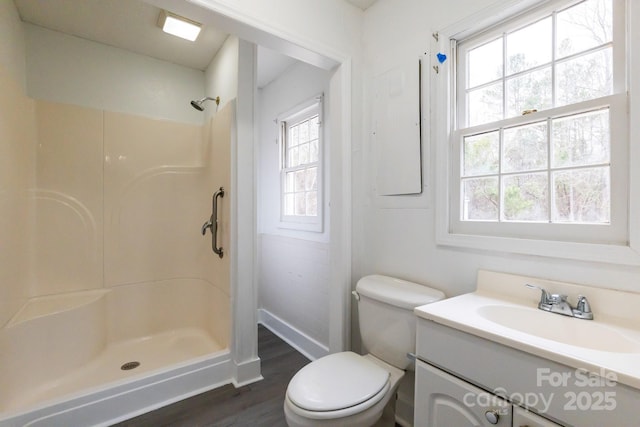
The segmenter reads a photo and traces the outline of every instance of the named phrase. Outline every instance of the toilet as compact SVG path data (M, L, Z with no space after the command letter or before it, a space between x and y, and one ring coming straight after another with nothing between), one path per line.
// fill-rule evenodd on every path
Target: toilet
M310 363L297 372L289 383L285 397L284 408L287 424L291 427L335 426L368 427L375 425L394 425L394 396L406 369L414 367L406 354L415 352L416 319L412 311L415 307L443 299L445 295L440 291L414 283L381 275L370 275L359 280L354 293L358 302L359 321L362 344L368 353L363 356L349 351L328 355Z

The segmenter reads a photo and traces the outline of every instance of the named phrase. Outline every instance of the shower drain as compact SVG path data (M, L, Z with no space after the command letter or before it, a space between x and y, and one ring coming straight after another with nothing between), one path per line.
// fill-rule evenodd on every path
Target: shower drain
M140 367L140 362L136 361L133 361L125 363L121 366L121 370L131 370L137 368L139 365Z

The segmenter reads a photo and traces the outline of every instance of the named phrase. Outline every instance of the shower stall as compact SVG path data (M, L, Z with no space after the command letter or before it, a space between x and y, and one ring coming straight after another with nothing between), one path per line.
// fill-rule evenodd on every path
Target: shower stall
M16 77L0 61L0 313L0 426L104 425L236 380L238 367L233 355L232 309L233 217L232 149L236 136L236 101L228 98L203 113L192 110L189 96L175 101L198 118L189 122L32 97ZM224 248L224 257L212 252L212 236L201 235L203 221L210 220L217 230L214 246ZM212 216L212 195L222 187L227 194L217 200L216 216ZM31 38L43 30L32 28Z
M6 322L0 333L0 414L22 425L22 420L39 419L39 425L50 425L51 421L40 415L72 405L85 404L92 393L101 400L111 398L122 412L123 403L135 397L126 393L141 387L169 386L172 379L193 392L228 382L230 315L229 258L220 258L211 251L211 242L200 235L200 224L210 211L210 195L218 184L229 189L229 148L235 103L229 103L203 127L182 124L41 101L23 100L35 116L37 147L36 185L21 197L27 215L32 216L32 237L35 267L30 293L14 303L13 310L3 312ZM229 246L229 205L221 198L217 221L221 246ZM110 396L110 389L115 388L126 399ZM77 424L77 414L72 414L69 425Z

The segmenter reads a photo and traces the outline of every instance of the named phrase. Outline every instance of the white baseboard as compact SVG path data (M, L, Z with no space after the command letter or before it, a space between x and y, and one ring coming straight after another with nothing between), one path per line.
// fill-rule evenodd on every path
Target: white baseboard
M260 358L257 358L241 363L234 362L234 366L233 385L237 388L262 380Z
M279 337L312 361L329 354L329 348L325 345L312 338L271 313L264 309L258 309L258 323L262 324Z

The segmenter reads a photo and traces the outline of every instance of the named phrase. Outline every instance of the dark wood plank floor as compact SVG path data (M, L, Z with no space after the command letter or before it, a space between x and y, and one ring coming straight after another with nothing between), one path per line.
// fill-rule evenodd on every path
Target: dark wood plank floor
M200 427L257 426L286 426L283 408L284 397L287 385L292 376L303 366L310 361L263 326L258 326L259 341L258 352L261 359L261 369L264 380L239 388L228 385L173 404L118 424L117 427Z

